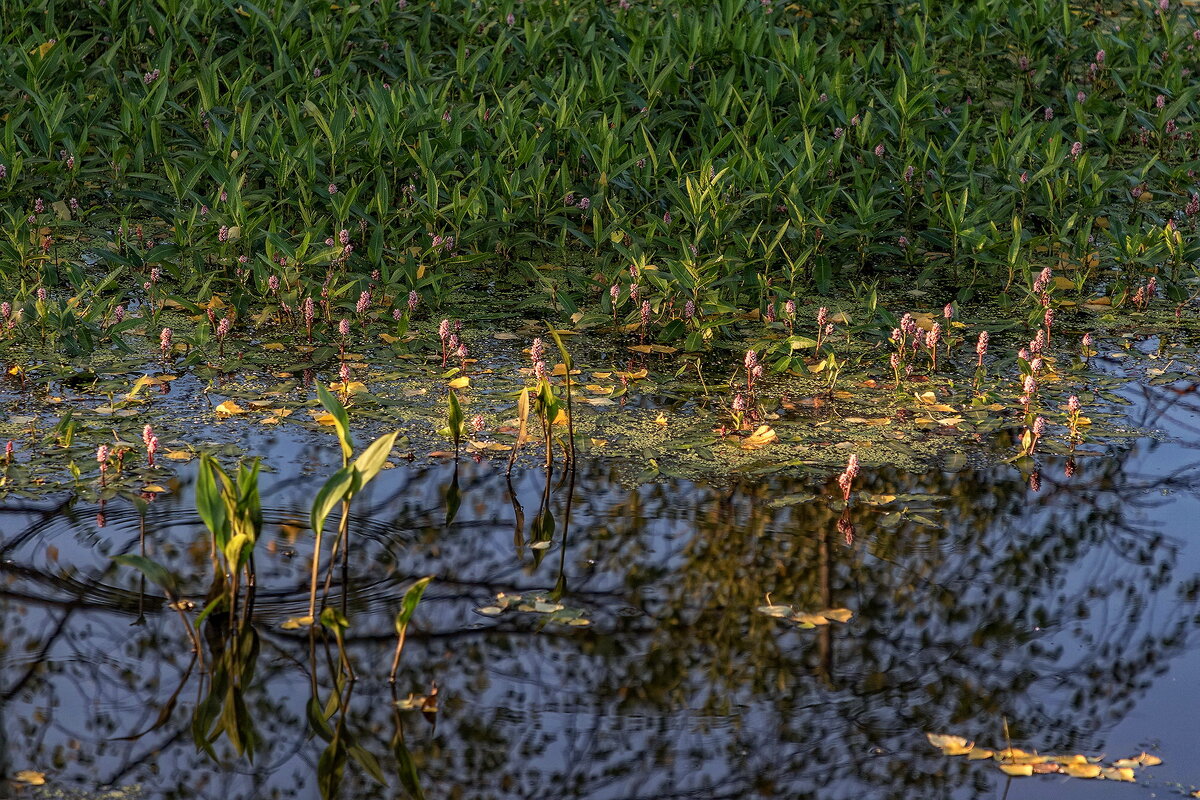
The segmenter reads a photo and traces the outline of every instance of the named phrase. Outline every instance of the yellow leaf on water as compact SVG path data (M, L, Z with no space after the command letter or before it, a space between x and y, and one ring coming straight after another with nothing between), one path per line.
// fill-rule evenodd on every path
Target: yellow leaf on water
M1157 756L1144 752L1139 755L1137 759L1142 766L1154 766L1161 765L1163 762L1161 758Z
M590 441L593 447L603 447L607 445L608 441L603 439L591 438Z
M336 419L333 414L315 409L310 409L310 414L312 415L315 422L321 425L332 426L336 425Z
M1079 778L1095 778L1100 776L1102 769L1099 764L1085 763L1073 763L1065 767L1063 771L1069 776Z
M178 461L187 461L192 459L193 455L187 451L177 450L171 451L164 454L165 458Z
M1033 764L1022 764L1002 763L999 768L1007 774L1011 776L1031 776L1033 773Z
M279 626L285 630L294 630L311 627L313 623L313 617L307 616L293 617L288 619Z
M1074 755L1060 756L1051 756L1050 759L1055 762L1067 766L1075 764L1084 764L1091 763L1088 758L1080 754L1072 754Z
M262 346L264 350L275 351L284 351L286 346L282 343L274 342L272 343L267 343Z
M983 748L974 748L967 754L968 760L978 760L989 759L993 757L995 751Z
M1125 767L1120 768L1116 767L1108 767L1101 770L1101 774L1104 779L1125 782L1134 782L1135 778L1134 769Z
M663 413L659 413L655 420L655 423L661 426L666 426L669 422Z
M357 381L350 381L349 383L335 382L330 384L330 390L336 393L346 392L350 394L356 394L366 392L367 388L364 383Z
M468 376L461 376L453 379L448 382L448 387L456 389L460 389L468 387L470 384L470 380Z
M44 785L46 782L44 773L31 770L21 770L16 773L14 777L14 781L25 784L37 786Z
M159 485L155 484L150 484L142 487L141 491L145 492L154 493L164 493L168 491L167 489Z
M975 744L962 737L949 735L927 733L927 738L932 745L942 750L945 755L962 755L971 751Z
M228 400L218 405L214 410L218 416L230 416L248 413L245 409L238 405L233 400Z
M816 612L830 619L842 623L846 623L852 618L853 614L851 610L844 608L832 608L823 610Z
M472 440L467 442L467 449L469 452L508 451L512 449L513 446L497 442L489 442Z
M764 424L759 426L752 434L741 441L741 446L745 448L750 448L761 447L778 440L778 436L774 430L769 426Z
M829 620L824 615L812 613L800 612L793 615L790 619L803 625L815 627L829 624Z
M379 338L386 343L391 344L399 341L399 337L386 333L380 333Z

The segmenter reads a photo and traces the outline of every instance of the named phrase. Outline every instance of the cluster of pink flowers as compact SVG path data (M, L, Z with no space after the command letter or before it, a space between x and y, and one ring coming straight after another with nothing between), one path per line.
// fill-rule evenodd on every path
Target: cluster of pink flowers
M151 425L147 424L143 430L143 442L145 446L147 455L148 466L155 467L155 455L159 448L159 442L158 438L154 433Z
M845 470L839 475L837 482L843 493L843 498L845 502L849 501L854 479L858 476L860 470L858 456L851 453Z

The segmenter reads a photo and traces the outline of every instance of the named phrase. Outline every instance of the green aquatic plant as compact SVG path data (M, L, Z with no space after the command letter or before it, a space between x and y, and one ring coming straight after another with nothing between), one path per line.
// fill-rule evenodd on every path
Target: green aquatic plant
M434 576L428 576L415 582L405 591L400 608L395 617L395 627L397 635L397 643L394 653L388 682L395 684L396 680L396 675L405 641L408 627L427 588Z
M249 464L239 464L236 477L230 476L213 456L207 453L201 456L196 482L196 507L210 535L210 554L215 572L214 591L215 596L201 613L196 626L217 608L224 607L231 619L236 619L240 592L243 586L251 596L255 586L254 550L261 533L263 516L258 484L260 464L257 458ZM247 620L251 604L248 600L244 609Z
M318 381L317 390L319 401L331 417L342 455L342 467L326 480L314 499L310 516L310 525L315 538L311 576L308 623L316 619L316 600L323 532L327 518L334 507L340 504L341 512L331 558L335 559L340 547L344 558L348 559L350 506L353 499L383 468L398 435L398 431L382 435L369 445L351 462L355 451L350 429L349 415L344 405Z

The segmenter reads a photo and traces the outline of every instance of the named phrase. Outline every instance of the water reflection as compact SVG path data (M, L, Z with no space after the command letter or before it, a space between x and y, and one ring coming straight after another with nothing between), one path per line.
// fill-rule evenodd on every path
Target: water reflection
M1157 676L1172 665L1200 678L1194 643L1200 600L1200 555L1177 535L1200 508L1200 471L1184 456L1168 475L1152 467L1167 445L1133 440L1126 449L1076 460L1043 459L1038 492L1012 467L920 474L864 470L845 509L835 487L773 478L711 487L678 481L630 487L621 469L585 460L571 473L513 472L486 463L387 470L358 498L346 580L335 569L329 604L345 611L344 649L329 635L279 627L287 618L306 613L310 544L304 522L312 479L277 481L265 487L266 523L251 621L241 628L213 619L205 632L205 665L197 664L185 630L157 592L107 556L145 551L180 574L181 592L200 605L207 589L209 547L187 491L161 498L144 509L110 501L99 529L96 507L69 500L4 507L0 603L0 768L41 769L58 785L141 785L155 796L188 798L319 797L321 788L341 796L580 797L879 797L990 796L1004 778L993 769L943 757L924 743L924 731L954 732L1000 745L1003 719L1017 741L1048 751L1105 752L1112 727L1158 691ZM564 626L535 613L479 614L499 593L541 593L586 612L590 626ZM808 610L844 605L856 614L848 624L803 631L754 611L767 597ZM436 576L409 630L395 688L386 681L395 642L394 617L405 587L428 573ZM1191 737L1182 714L1160 719L1163 740ZM393 701L433 694L437 714L402 709ZM1081 791L1075 783L1055 786L1055 797ZM1115 787L1089 783L1084 797Z

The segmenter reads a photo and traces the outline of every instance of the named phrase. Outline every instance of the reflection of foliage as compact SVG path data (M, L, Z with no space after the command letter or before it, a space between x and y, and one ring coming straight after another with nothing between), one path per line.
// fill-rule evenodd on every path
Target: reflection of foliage
M153 718L185 670L179 630L153 601L112 585L89 557L94 540L86 507L67 508L83 548L69 548L52 515L6 540L5 595L25 613L0 613L7 648L46 653L50 668L5 678L3 699L12 752L22 763L50 763L52 748L71 735L100 768L65 762L59 779L139 780L180 797L249 797L263 786L296 794L334 739L306 742L314 718L293 700L313 696L331 734L342 729L389 774L443 794L458 786L466 797L521 794L665 796L681 792L734 797L770 790L789 796L932 797L989 779L963 762L943 763L930 753L919 732L948 729L996 742L1003 718L1014 722L1013 737L1056 752L1099 752L1106 744L1094 733L1132 708L1161 664L1186 648L1198 600L1178 571L1179 545L1136 520L1164 499L1155 489L1197 493L1195 469L1158 480L1131 468L1142 446L1098 461L1082 458L1073 479L1045 478L1037 496L1008 468L917 475L865 470L857 482L851 547L837 527L848 516L833 488L779 478L718 488L678 482L625 488L619 470L581 459L573 483L548 484L541 473L514 472L511 499L502 472L463 463L456 476L463 503L454 524L446 527L442 491L452 467L384 472L361 497L347 586L336 585L354 625L345 632L346 649L362 674L352 694L336 653L313 658L309 636L263 623L258 670L241 691L259 742L252 778L230 765L211 785L197 785L197 770L213 770L177 741L184 715L135 743L108 742L113 730L140 730L130 705ZM438 574L408 637L397 692L441 686L437 727L401 732L382 685L395 640L397 600L415 577ZM255 618L270 623L303 609L307 559L271 555L308 541L286 531L290 513L266 510ZM207 551L167 498L147 516L156 559L178 572L183 595L203 593ZM545 606L587 610L588 627L531 625L541 615L509 612L483 624L473 610L501 592L527 600L554 583ZM800 609L853 608L849 622L797 632L756 611L767 592ZM515 546L508 507L518 497L558 519L545 546L532 551L525 542L545 538L527 528ZM99 708L82 716L55 710L56 729L40 740L34 712L44 708ZM119 534L131 520L110 508L107 536L113 551L134 547ZM307 505L306 485L280 482L273 503ZM369 793L362 764L343 773L343 793ZM81 608L103 632L81 637ZM158 775L143 765L142 753L158 751ZM1171 598L1165 613L1146 614L1156 598ZM51 542L61 549L57 565L43 560ZM126 630L141 604L147 625Z

